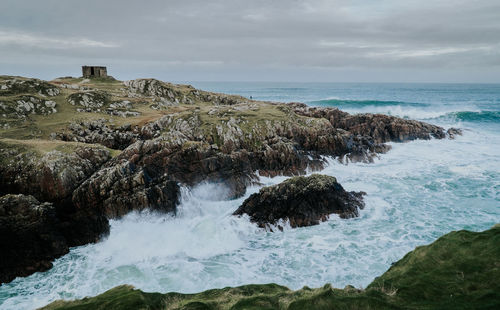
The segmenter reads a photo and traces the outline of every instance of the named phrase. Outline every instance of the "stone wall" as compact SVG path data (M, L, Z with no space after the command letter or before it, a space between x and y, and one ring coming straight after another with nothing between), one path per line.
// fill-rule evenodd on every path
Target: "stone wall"
M106 67L100 66L82 66L82 73L83 77L87 78L92 77L107 77L107 71Z

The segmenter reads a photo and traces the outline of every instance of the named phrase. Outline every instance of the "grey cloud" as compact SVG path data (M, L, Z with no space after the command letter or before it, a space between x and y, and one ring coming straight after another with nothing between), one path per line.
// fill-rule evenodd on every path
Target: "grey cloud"
M313 77L340 80L347 75L351 79L364 80L363 70L370 71L369 76L380 76L385 80L391 80L391 73L398 82L401 75L412 76L411 72L428 72L445 80L452 80L462 76L465 81L473 76L470 72L484 71L483 79L499 82L493 71L500 70L500 3L495 0L464 1L460 0L425 1L369 0L346 1L320 0L289 1L237 0L137 1L15 0L3 0L0 4L0 66L10 70L20 64L24 71L30 66L44 74L43 68L54 66L62 70L85 63L111 64L120 74L130 74L127 70L173 79L203 80L223 77L227 80L250 79L256 80L289 78L291 73L308 72L309 75L294 76L294 79ZM1 74L17 73L2 70Z

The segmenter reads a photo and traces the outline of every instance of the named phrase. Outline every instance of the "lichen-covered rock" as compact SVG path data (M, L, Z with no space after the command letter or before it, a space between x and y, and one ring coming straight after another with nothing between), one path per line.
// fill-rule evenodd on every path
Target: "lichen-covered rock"
M67 253L69 248L65 238L58 229L58 221L55 209L51 203L41 203L32 196L18 195L8 195L0 197L0 283L8 282L19 276L26 276L37 271L44 271L52 267L51 261L56 258Z
M36 79L16 78L10 79L0 79L0 96L8 95L27 94L37 94L43 96L57 96L60 92L58 87L44 81Z
M4 115L4 117L17 118L24 118L30 115L47 115L52 114L57 112L56 105L57 105L55 101L37 97L38 96L26 95L21 95L14 98L10 100L0 101L0 115Z
M104 110L104 107L108 106L111 102L110 96L108 93L101 91L88 91L84 92L80 92L74 93L69 96L67 100L71 105L80 106L84 108L88 112Z
M38 271L45 271L52 267L52 261L68 252L70 247L77 246L98 241L102 235L109 233L109 225L107 219L103 216L88 210L76 211L67 208L57 207L52 203L45 202L41 203L34 197L29 195L14 195L8 194L0 198L0 283L9 282L18 276L27 276Z
M288 221L291 227L299 227L315 225L322 221L328 220L329 215L334 213L339 215L342 218L350 218L359 216L359 209L365 207L362 196L366 193L360 192L346 192L334 177L322 175L314 174L308 177L301 176L291 178L277 185L263 188L257 193L252 195L247 199L243 203L233 214L238 215L248 214L252 222L256 223L261 227L266 227L278 224L280 220Z
M129 96L133 97L142 96L156 97L155 103L152 108L158 109L182 103L187 104L191 104L194 102L188 97L187 97L179 91L175 89L170 83L166 83L155 79L138 79L134 80L126 81L124 83Z
M136 97L147 96L153 98L154 103L151 107L154 109L160 109L181 104L194 104L198 101L210 103L214 105L229 105L248 104L249 100L243 97L202 91L196 89L189 85L175 85L170 83L166 83L155 79L137 79L123 82L125 86L124 90L129 97ZM187 90L187 92L182 92L177 88L181 87Z
M68 98L68 102L72 105L78 106L77 112L82 112L103 113L116 116L129 117L139 116L142 113L135 111L130 111L133 107L132 103L128 100L112 101L109 93L102 91L97 91L93 90L89 91L79 92L71 94Z
M65 131L59 132L54 134L54 138L65 141L70 141L104 145L109 148L116 149L123 149L139 139L139 134L136 128L133 128L129 125L116 127L111 124L106 119L97 119L99 120L88 121L84 121L76 123L71 123Z

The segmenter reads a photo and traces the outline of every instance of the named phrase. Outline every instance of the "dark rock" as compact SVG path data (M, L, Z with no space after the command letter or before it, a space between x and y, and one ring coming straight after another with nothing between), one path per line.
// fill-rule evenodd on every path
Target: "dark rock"
M55 209L51 203L41 203L32 196L18 195L8 195L0 197L0 283L8 282L19 276L26 276L37 271L45 271L52 267L51 261L56 258L69 252L69 248L66 240L58 228L58 221Z
M53 260L69 252L69 247L76 246L98 241L102 235L109 233L109 225L107 220L104 216L89 212L89 210L74 212L65 209L61 211L52 204L47 202L41 203L31 195L10 195L0 196L0 283L9 282L18 276L27 276L35 272L51 269Z
M458 135L462 135L462 130L457 128L452 128L454 127L447 129L447 132L446 132L450 140L451 139L456 139L454 138Z
M32 195L41 201L47 201L57 203L71 195L74 189L102 166L107 161L111 158L109 151L101 147L76 147L69 152L54 151L41 155L34 150L25 149L21 146L10 146L7 144L0 144L0 157L4 160L0 166L0 194L19 193Z
M444 138L445 134L443 128L426 123L413 120L409 120L381 114L360 114L352 115L334 108L326 108L310 107L306 105L293 103L291 105L296 113L300 115L318 118L325 118L336 128L340 128L348 131L353 134L364 135L370 136L374 142L382 143L391 141L396 142L403 142L417 139Z
M140 135L137 131L137 129L130 126L112 126L106 119L97 119L99 120L88 121L84 121L76 123L71 123L65 131L55 133L55 139L66 141L70 141L95 144L100 144L109 148L122 150L139 139L140 139Z
M333 213L337 214L342 218L350 218L359 216L359 209L364 208L363 196L365 192L346 192L334 177L314 174L308 177L303 176L291 178L277 185L263 188L257 193L252 195L247 199L243 203L234 213L234 215L248 214L252 222L256 222L261 227L268 227L269 224L275 225L280 220L288 220L292 227L299 227L315 225L328 219L329 215Z

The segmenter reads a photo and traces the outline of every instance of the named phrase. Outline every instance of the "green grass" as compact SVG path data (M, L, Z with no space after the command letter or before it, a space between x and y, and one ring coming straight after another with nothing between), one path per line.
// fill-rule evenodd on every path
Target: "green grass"
M500 225L496 227L484 232L478 233L466 231L459 231L450 233L440 238L430 245L418 247L395 264L385 273L370 284L369 288L394 293L397 299L417 308L424 299L430 308L453 309L471 309L478 305L485 309L492 309L499 305L500 297Z
M53 140L27 139L19 140L0 138L0 149L9 149L14 151L18 154L26 154L28 153L36 155L40 157L49 152L54 151L59 151L63 153L70 154L74 153L75 149L78 147L87 147L105 149L109 151L112 157L118 156L121 152L121 151L108 148L98 144L91 144L76 142ZM8 158L0 158L0 162L4 162L10 159Z
M210 290L196 294L161 293L145 293L130 286L118 286L96 297L73 301L57 301L43 308L47 310L60 309L162 309L169 310L192 309L215 309L219 310L254 309L296 310L365 309L500 309L500 226L497 225L489 230L482 232L458 231L447 234L428 246L419 247L405 256L380 277L376 278L365 290L359 290L349 286L343 289L336 289L327 284L321 288L312 289L305 287L297 292L276 284L248 285L239 287Z

